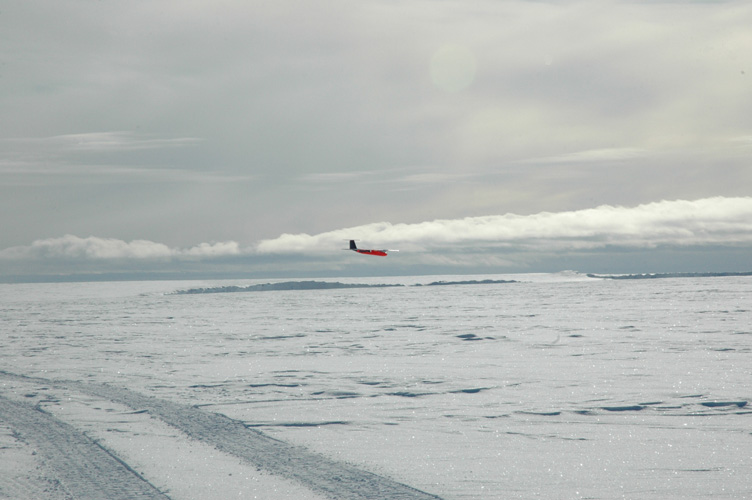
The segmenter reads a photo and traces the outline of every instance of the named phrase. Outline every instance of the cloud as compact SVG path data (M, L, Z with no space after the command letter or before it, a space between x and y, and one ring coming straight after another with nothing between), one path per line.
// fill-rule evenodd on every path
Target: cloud
M425 222L413 224L394 224L383 222L336 230L314 235L302 234L284 234L274 239L262 240L256 249L261 254L307 253L328 252L343 240L355 238L380 246L400 245L407 248L450 249L462 247L470 251L481 251L496 248L545 252L605 248L611 246L649 248L666 245L691 246L752 244L752 197L729 198L715 197L689 201L664 201L629 207L605 205L590 209L554 213L544 212L531 215L510 214Z
M229 241L225 242L203 243L185 250L178 251L178 255L181 255L195 257L219 257L239 255L243 253L238 243L234 241Z
M195 144L201 140L189 137L185 138L164 138L144 137L130 132L117 131L113 132L103 132L62 135L50 138L51 141L60 144L69 149L83 151L126 151L152 149L159 149L167 147L183 147Z
M520 163L549 164L599 163L604 163L630 160L646 156L647 152L644 150L636 148L610 148L606 149L599 149L589 150L566 154L540 158L534 158L520 161Z
M33 137L5 139L10 143L29 145L37 149L44 148L54 152L71 151L106 152L125 151L131 151L192 146L202 141L200 139L191 137L173 138L164 138L142 135L126 131L103 131L72 134L66 134L48 137Z
M180 149L201 144L202 139L191 137L165 137L122 131L101 131L41 137L25 137L5 138L1 139L4 147L5 162L9 158L43 161L47 163L64 159L70 160L74 158L78 161L84 161L87 155L91 158L104 157L95 153L106 154L110 157L115 157L113 153L124 153L151 150Z
M582 268L590 272L631 272L692 270L747 269L749 265L749 249L752 244L752 197L715 197L695 200L660 201L631 207L605 205L583 210L539 213L528 215L508 214L427 221L413 224L381 222L344 228L315 234L283 234L276 238L262 240L253 247L242 247L234 241L207 242L181 248L143 239L130 241L92 236L84 238L69 234L61 237L36 240L29 245L12 247L0 251L0 276L81 275L104 273L168 273L185 275L260 276L431 274L454 272L540 272ZM366 258L345 251L348 239L357 239L363 248L385 248L402 250L386 259Z
M235 241L209 243L202 243L187 249L171 248L164 244L146 240L135 240L128 242L117 239L96 237L92 236L85 238L72 235L66 235L62 237L36 240L29 246L17 246L0 251L0 258L21 260L26 259L100 260L114 260L118 259L135 260L202 258L224 257L240 255L243 251Z
M249 174L230 174L222 171L193 168L183 160L192 154L192 147L200 145L202 139L191 137L169 137L120 131L103 131L40 137L29 137L0 139L6 158L0 157L0 176L4 177L4 184L17 186L76 185L133 182L228 183L245 182L255 177ZM155 161L149 161L143 154L154 155ZM126 155L134 155L135 160ZM180 154L188 156L174 156Z

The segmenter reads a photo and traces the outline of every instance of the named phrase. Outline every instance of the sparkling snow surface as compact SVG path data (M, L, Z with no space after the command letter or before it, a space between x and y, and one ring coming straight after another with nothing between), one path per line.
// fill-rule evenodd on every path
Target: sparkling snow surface
M77 283L0 285L0 498L154 498L193 499L218 498L430 498L661 499L752 498L752 277L732 277L625 280L592 279L573 273L469 277L465 276L329 279L340 283L405 284L400 287L222 293L174 294L178 290L248 285L267 281ZM113 463L90 479L80 461L103 450ZM518 280L514 283L411 286L433 282L484 278ZM146 485L139 497L122 475L130 475ZM70 461L66 448L76 446L83 458ZM103 481L115 489L114 493L98 492Z

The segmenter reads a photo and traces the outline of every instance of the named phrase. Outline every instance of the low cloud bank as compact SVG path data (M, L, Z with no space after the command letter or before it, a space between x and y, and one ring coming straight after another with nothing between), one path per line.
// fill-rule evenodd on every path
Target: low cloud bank
M354 272L361 274L434 272L462 269L487 270L526 270L584 268L592 272L644 272L653 268L661 271L739 269L748 267L747 247L752 244L752 197L729 198L718 197L689 201L664 201L629 207L607 205L585 210L527 215L510 214L407 224L375 223L316 234L287 234L260 242L254 247L244 248L234 241L202 243L186 248L176 248L146 239L129 241L91 236L84 238L72 235L38 240L29 245L0 250L0 275L109 272L188 272L257 273L261 275ZM401 253L387 259L355 258L338 249L346 249L348 239L356 239L363 248L401 249ZM640 250L640 257L635 261L631 250Z
M72 235L35 241L29 246L17 246L0 251L0 257L11 259L70 259L74 260L85 259L97 260L118 259L159 259L217 257L240 255L241 250L237 242L231 241L226 242L204 243L186 249L176 248L171 248L164 244L146 240L135 240L128 242L119 239L92 237L83 238Z
M654 202L633 207L626 207L605 205L590 209L555 213L544 212L525 216L510 214L449 220L438 220L413 224L394 224L383 222L336 230L315 235L301 234L284 234L275 239L263 240L257 245L257 252L263 254L318 253L328 252L348 239L362 239L365 247L372 244L380 248L393 247L447 248L467 246L478 248L504 247L529 251L557 251L595 249L616 246L640 248L652 248L663 245L692 246L717 245L735 245L752 243L752 197L714 197L692 201L683 200Z

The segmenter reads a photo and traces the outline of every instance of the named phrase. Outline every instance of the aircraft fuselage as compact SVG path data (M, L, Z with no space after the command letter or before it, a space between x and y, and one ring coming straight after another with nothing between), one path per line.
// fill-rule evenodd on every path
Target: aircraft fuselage
M354 251L355 251L362 254L380 256L387 256L387 252L380 250L372 250L358 249L354 249Z
M362 249L357 248L354 240L350 240L350 250L354 251L361 254L379 256L387 256L387 250Z

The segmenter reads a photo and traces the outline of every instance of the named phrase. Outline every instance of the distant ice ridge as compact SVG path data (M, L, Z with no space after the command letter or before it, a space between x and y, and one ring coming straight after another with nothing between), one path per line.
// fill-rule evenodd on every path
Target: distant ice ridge
M350 284L338 282L304 281L290 281L292 282L269 283L244 286L230 286L186 289L173 292L176 294L193 294L216 293L251 292L275 291L286 290L314 290L331 289L354 288L371 288L396 287L405 286L400 284Z
M186 289L173 292L178 295L189 294L225 293L244 292L256 292L290 290L320 290L354 288L376 288L403 287L403 284L371 284L331 282L313 281L290 281L292 282L269 283L244 286L230 286ZM444 281L437 281L425 284L416 284L411 286L435 286L458 285L494 284L515 283L518 281L512 280L496 280L486 279L484 280Z
M515 280L496 280L486 279L484 280L447 281L435 281L424 285L420 284L413 285L415 286L433 286L456 285L468 285L491 284L496 284L515 283L519 282Z
M719 277L742 276L752 276L752 272L709 272L705 273L697 272L685 272L683 273L648 273L636 274L614 275L586 274L587 276L592 278L615 279L648 279L698 277Z

